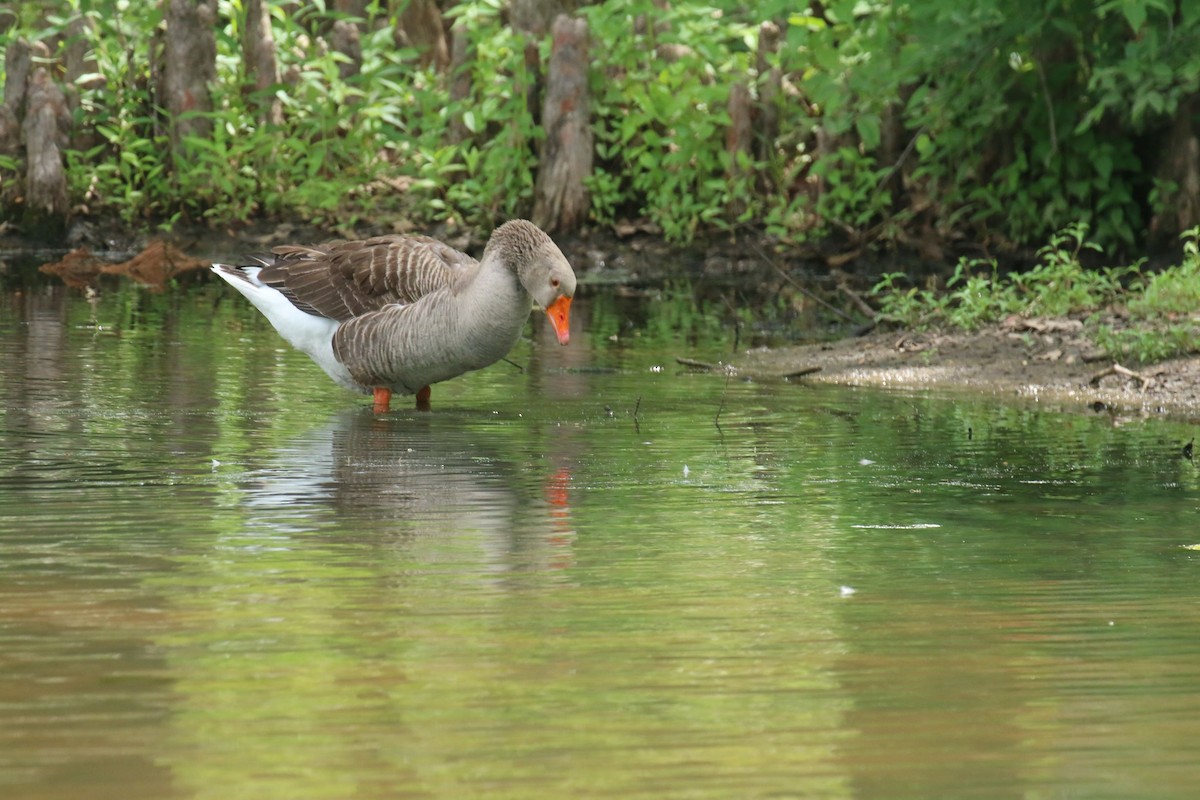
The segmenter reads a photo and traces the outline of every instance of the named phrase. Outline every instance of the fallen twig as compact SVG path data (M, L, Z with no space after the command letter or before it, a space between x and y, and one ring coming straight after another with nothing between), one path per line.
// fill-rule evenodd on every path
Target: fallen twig
M1093 375L1089 380L1089 384L1097 387L1102 379L1109 376L1117 375L1138 381L1140 389L1145 389L1153 384L1153 378L1145 376L1114 362L1111 366Z

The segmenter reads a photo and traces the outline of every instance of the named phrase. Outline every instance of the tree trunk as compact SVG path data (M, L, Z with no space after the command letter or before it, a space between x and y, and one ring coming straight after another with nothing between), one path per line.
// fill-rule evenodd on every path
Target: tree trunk
M33 48L27 40L19 38L12 41L8 46L5 57L5 67L6 79L3 92L3 102L0 106L0 155L16 156L19 152L21 145L21 119L24 114L24 110L28 79L32 64ZM6 188L4 193L6 200L10 193Z
M550 31L551 24L559 15L572 13L580 4L572 0L509 0L509 18L511 27L515 30L526 32L540 38Z
M333 4L334 10L340 13L363 20L367 20L370 0L336 0Z
M253 87L253 103L257 108L259 124L282 124L282 105L278 98L270 93L271 87L280 82L276 50L271 29L269 11L264 0L246 0L242 42L244 55L244 67L249 84Z
M472 95L472 66L474 59L474 53L468 37L465 25L461 19L451 28L451 51L449 96L452 108L459 107ZM457 144L465 141L472 135L463 122L462 113L453 113L450 121L449 138L452 143Z
M778 101L782 85L782 73L777 67L772 67L770 57L777 52L781 34L779 26L769 21L761 24L759 30L759 46L757 56L758 88L758 103L756 111L757 156L760 161L767 162L775 151L775 142L779 134L779 118Z
M451 59L443 25L441 12L434 0L409 0L400 15L393 35L398 47L410 46L419 50L421 66L435 66L437 70L443 71L449 66Z
M64 231L69 210L66 178L62 156L70 126L70 113L64 93L52 79L48 69L37 67L29 81L23 130L26 143L26 171L24 227L27 234L42 238L54 238Z
M752 115L753 108L751 94L745 83L738 81L731 85L727 105L731 123L726 133L726 149L729 159L727 179L732 183L748 174L748 169L743 165L746 160L752 157L753 134ZM729 211L738 216L745 211L745 202L741 198L731 197Z
M1150 229L1152 238L1173 241L1179 234L1200 224L1200 130L1194 120L1200 111L1200 95L1194 95L1179 105L1162 151L1163 156L1155 172L1160 184L1174 183L1175 187L1173 194L1162 197L1159 202L1160 209L1151 220Z
M80 16L73 19L68 25L66 46L64 51L65 87L67 102L73 118L81 105L81 95L84 90L95 90L104 86L104 78L98 75L98 68L92 53L91 42L96 32L95 23L91 17ZM73 150L87 151L97 144L98 137L92 125L79 125L72 129L70 145Z
M187 137L208 138L211 134L212 122L206 115L212 108L209 85L215 78L215 60L216 0L164 0L166 28L163 74L164 105L169 113L168 123L172 150L177 165L186 152L184 143Z
M19 38L10 43L5 53L5 63L6 81L4 87L3 104L19 118L23 115L23 111L29 78L36 49L41 48L35 55L48 57L48 51L41 42L31 44L23 38Z
M339 63L339 75L343 81L360 73L363 60L359 25L347 19L340 19L333 24L329 37L330 45L335 51L345 56L346 60Z
M594 154L588 95L588 28L584 20L561 15L554 21L552 51L548 73L546 99L542 116L545 138L536 182L533 221L547 231L572 229L586 221L590 201L584 180L591 174Z

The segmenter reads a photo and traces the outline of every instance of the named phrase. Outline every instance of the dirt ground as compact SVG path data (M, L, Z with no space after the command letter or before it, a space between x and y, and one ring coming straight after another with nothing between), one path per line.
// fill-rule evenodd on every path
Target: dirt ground
M1075 320L1015 320L975 333L919 333L903 331L880 332L830 343L751 351L732 360L731 366L739 375L858 386L931 389L940 391L981 393L1026 400L1059 409L1124 416L1161 415L1200 421L1200 357L1180 358L1153 365L1130 365L1126 373L1083 335L1081 323ZM820 368L809 374L798 374L812 368Z

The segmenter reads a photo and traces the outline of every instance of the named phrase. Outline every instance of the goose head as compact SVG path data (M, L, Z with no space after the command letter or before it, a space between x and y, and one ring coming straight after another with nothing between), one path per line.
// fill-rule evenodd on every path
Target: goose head
M544 309L555 331L559 343L565 346L569 341L569 312L576 286L576 277L569 263L559 248L548 235L533 223L523 220L513 220L502 225L493 232L485 249L483 260L486 264L493 257L515 271L521 284L537 305Z

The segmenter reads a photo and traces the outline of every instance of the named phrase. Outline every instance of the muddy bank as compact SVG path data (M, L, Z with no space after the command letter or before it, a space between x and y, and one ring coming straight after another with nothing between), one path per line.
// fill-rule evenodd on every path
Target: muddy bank
M920 333L895 330L821 344L749 351L729 360L737 373L767 379L793 375L814 368L818 371L786 380L836 384L990 394L1004 400L1022 400L1070 411L1111 414L1117 420L1136 415L1167 415L1200 421L1200 357L1179 358L1152 365L1123 364L1117 367L1083 333L1082 324L1074 320L1016 320L973 333Z

